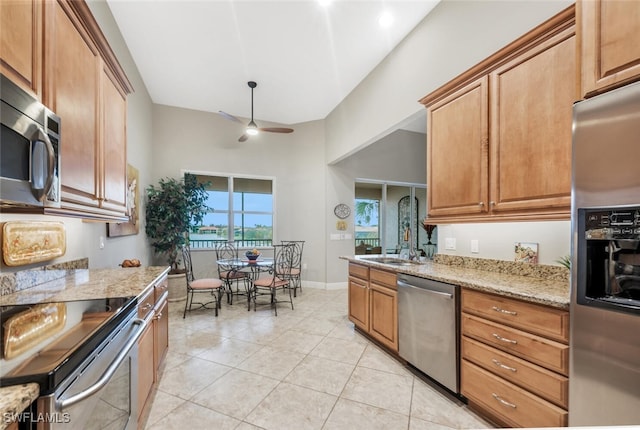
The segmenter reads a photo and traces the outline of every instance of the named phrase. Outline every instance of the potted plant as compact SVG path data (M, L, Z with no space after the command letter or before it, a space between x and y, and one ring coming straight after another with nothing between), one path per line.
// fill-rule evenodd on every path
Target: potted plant
M169 274L170 283L169 300L176 301L186 298L186 288L184 276L184 270L179 267L179 255L181 246L187 243L190 225L201 223L208 208L206 205L207 195L204 184L199 184L195 175L185 174L184 178L179 179L171 178L164 178L160 180L157 186L151 185L146 189L147 200L145 212L146 218L145 232L150 240L156 254L165 255L171 267ZM177 285L171 286L172 280L179 280Z

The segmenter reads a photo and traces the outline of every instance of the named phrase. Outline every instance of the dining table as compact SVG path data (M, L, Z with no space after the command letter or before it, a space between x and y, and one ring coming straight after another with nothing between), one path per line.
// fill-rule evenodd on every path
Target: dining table
M216 263L226 271L243 272L247 274L246 291L248 311L250 307L251 300L249 299L253 283L260 275L260 273L267 272L273 270L274 260L273 258L266 258L260 257L253 260L246 258L232 258L216 260Z

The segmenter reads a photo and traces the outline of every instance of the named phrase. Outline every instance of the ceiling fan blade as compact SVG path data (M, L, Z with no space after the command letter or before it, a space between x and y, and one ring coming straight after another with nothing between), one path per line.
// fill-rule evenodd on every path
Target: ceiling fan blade
M242 134L238 140L239 142L243 142L247 140L249 137L249 135L245 133L243 135Z
M218 114L225 118L226 119L239 123L243 124L243 122L239 119L236 117L232 115L222 111L218 111Z
M268 132L281 133L292 133L294 130L290 128L272 127L266 127L264 128L259 128L260 131Z

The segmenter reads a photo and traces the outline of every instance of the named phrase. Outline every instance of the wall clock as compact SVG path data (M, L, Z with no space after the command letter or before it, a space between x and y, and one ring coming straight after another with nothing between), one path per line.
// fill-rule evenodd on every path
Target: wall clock
M343 219L347 218L350 214L351 210L349 206L345 204L339 204L335 206L334 211L335 214L338 218Z

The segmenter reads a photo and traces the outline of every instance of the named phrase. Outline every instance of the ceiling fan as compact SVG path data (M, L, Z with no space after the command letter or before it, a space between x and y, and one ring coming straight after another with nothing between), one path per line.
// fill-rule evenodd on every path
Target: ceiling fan
M258 127L253 118L253 89L257 87L257 83L253 81L249 81L248 85L251 89L251 119L246 128L245 133L242 134L238 140L239 142L243 142L247 140L251 135L257 135L260 131L264 132L283 133L292 133L294 130L290 128L276 127ZM242 121L232 115L222 111L217 112L225 118L232 121L237 122L242 124Z

